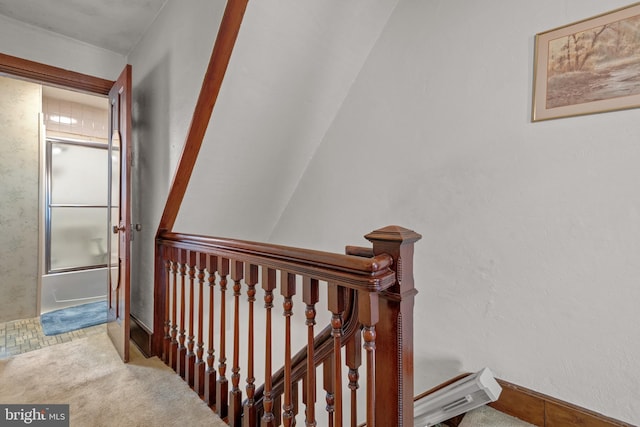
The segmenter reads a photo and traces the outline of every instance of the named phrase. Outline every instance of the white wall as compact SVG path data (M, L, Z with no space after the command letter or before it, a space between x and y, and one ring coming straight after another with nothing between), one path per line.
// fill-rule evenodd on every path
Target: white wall
M142 224L142 231L136 232L132 251L133 263L131 297L131 313L149 327L153 328L153 282L155 235L178 160L182 149L224 8L224 1L189 0L178 2L168 2L154 23L127 59L132 66L133 86L133 151L134 163L132 168L133 184L132 207L133 222Z
M249 2L238 39L205 142L200 155L176 225L176 230L259 240L267 239L293 192L301 176L389 17L397 1L371 0L304 2L290 0Z
M4 16L0 16L0 52L9 55L61 68L110 80L115 80L126 63L126 58L122 55L93 46L58 34L21 23Z
M640 157L638 109L535 123L530 122L534 34L626 5L626 1L566 0L517 1L401 0L308 167L271 237L275 242L341 251L343 244L366 244L360 236L383 225L400 224L424 235L416 247L415 278L419 292L416 305L416 392L458 373L490 366L500 378L635 424L640 423L640 342L637 337L640 265Z
M182 230L260 239L263 235L276 242L341 251L344 244L365 244L362 234L394 222L424 234L416 249L416 281L420 291L417 301L416 392L457 373L489 366L504 379L632 423L640 422L640 344L636 338L640 229L639 158L637 110L530 123L534 34L628 4L620 0L558 0L522 1L402 0L394 11L395 2L317 2L300 6L299 2L251 2L205 146L194 174L207 186L191 187L178 223ZM151 325L152 309L153 236L185 136L224 5L223 1L170 2L130 57L134 75L135 216L144 228L134 244L140 270L134 272L133 313ZM0 52L114 80L125 62L124 57L0 18Z
M189 187L175 226L176 231L261 240L266 240L294 190L297 183L395 6L396 1L378 0L315 2L302 3L290 0L275 2L249 2L227 74ZM152 327L153 301L154 236L187 132L226 2L191 0L178 3L169 2L129 59L133 67L135 179L134 220L143 224L143 232L135 234L134 253L139 270L133 271L132 312L146 324Z

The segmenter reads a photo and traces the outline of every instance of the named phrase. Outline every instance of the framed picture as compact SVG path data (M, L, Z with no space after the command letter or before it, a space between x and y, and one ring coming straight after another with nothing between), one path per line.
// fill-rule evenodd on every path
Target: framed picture
M635 4L536 35L535 48L532 120L537 121L579 115L633 108L640 106L640 2Z

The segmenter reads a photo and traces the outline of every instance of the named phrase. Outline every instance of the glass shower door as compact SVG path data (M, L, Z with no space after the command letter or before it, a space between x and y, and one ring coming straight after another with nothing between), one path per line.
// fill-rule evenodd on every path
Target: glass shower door
M106 226L108 218L107 202L108 152L106 144L48 139L48 197L46 222L47 228L47 251L46 262L47 274L103 267L107 264L108 247Z

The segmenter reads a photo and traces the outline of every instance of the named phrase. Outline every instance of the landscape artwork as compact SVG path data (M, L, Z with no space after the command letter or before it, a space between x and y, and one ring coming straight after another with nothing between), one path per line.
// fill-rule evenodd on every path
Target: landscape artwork
M624 109L640 106L640 2L631 6L537 35L536 40L536 50L534 90L533 121L540 120Z

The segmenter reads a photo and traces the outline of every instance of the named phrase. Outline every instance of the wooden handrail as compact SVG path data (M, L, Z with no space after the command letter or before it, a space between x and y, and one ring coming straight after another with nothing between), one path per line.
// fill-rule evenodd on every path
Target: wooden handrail
M297 383L301 380L308 382L302 397L310 412L314 412L316 377L314 367L324 362L323 378L330 418L341 427L343 414L342 347L349 343L344 361L349 368L349 384L353 411L360 358L366 359L366 419L369 426L413 426L413 406L403 402L413 397L413 309L415 293L412 270L413 244L422 237L413 231L395 226L384 227L365 236L373 245L372 250L349 247L346 255L231 239L173 233L173 228L208 126L249 0L228 0L197 102L183 149L156 233L153 350L181 375L231 425L258 425L258 408L264 403L264 413L260 426L267 427L279 425L279 409L274 409L274 399L283 392L282 421L288 427L295 424ZM265 373L266 391L256 397L253 370L254 307L257 284L264 290L266 337ZM271 365L271 325L274 291L278 286L283 299L285 365L273 376ZM297 278L302 278L306 320L308 349L292 356L291 333L293 298L297 291ZM240 384L240 299L245 282L248 304L248 355L247 400L243 405ZM319 281L327 283L327 310L332 315L330 325L315 336L315 306L319 301ZM228 373L226 347L227 291L233 292L233 344L231 365ZM215 359L214 319L219 314L219 350L217 371L213 363ZM215 292L219 292L220 313L213 312ZM207 314L203 308L205 281L209 300ZM307 415L306 425L315 425L315 417ZM198 292L198 313L193 303L196 287ZM207 328L208 336L205 348L203 329ZM355 426L356 414L352 412L351 424ZM263 276L262 284L257 276L260 268ZM280 284L275 279L279 270Z
M390 268L393 262L392 258L385 254L368 258L351 255L345 255L264 243L187 234L164 232L159 235L157 242L173 247L192 250L207 251L215 250L218 255L231 257L241 255L246 261L272 268L289 271L290 273L312 276L320 281L337 282L354 289L365 289L371 291L383 291L395 283L395 276Z
M355 426L358 419L356 411L359 366L366 359L367 425L412 425L414 407L403 403L413 397L413 304L415 293L412 270L413 244L422 236L403 227L389 226L364 236L373 243L372 249L348 246L345 255L272 244L162 231L157 238L156 308L154 315L154 350L188 382L223 418L228 416L230 425L258 425L261 418L264 427L291 426L297 412L299 382L303 384L306 423L315 423L316 387L322 380L326 393L327 415L339 425L344 413L349 410L344 398L348 393L351 407L351 425ZM265 385L254 384L254 310L259 288L264 291L265 347ZM271 369L271 330L271 315L276 289L283 300L281 317L284 322L284 366L274 373ZM294 302L291 298L299 293L306 307L307 346L292 355L291 326ZM317 332L315 310L319 301L332 317L329 325ZM243 354L239 343L241 317L248 321L247 354ZM240 360L247 360L246 399L242 400ZM342 379L343 347L347 349L343 362L349 369L349 380ZM207 283L208 310L203 312L203 286ZM246 315L239 302L245 291L248 303ZM234 343L230 359L224 343L230 340ZM214 329L219 336L219 350L211 334ZM323 365L323 374L316 377L315 368ZM202 330L208 323L209 338L205 338ZM198 292L198 309L194 305L194 294ZM320 292L327 297L326 305L319 298ZM233 330L228 330L226 320L231 320ZM220 299L214 307L214 298Z

